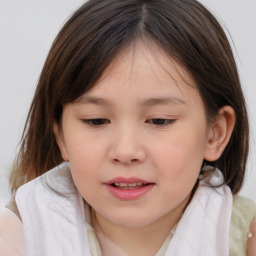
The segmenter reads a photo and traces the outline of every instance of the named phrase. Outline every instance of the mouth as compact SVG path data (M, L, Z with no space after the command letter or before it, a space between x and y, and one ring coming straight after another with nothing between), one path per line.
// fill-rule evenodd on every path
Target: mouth
M117 183L111 183L110 185L113 187L120 189L126 190L130 190L139 189L144 187L150 184L153 184L151 183L144 183L140 182L136 183L121 183L115 182Z
M155 183L150 182L136 178L131 177L131 178L118 177L112 180L111 180L106 183L105 184L111 194L115 197L121 200L133 200L138 199L149 192L153 187L154 187Z

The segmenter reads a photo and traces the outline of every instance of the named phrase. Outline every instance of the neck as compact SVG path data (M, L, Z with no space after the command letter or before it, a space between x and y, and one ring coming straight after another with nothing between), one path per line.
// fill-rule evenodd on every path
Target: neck
M119 256L137 255L144 256L155 255L161 247L165 240L168 236L175 225L179 221L186 206L190 198L186 198L177 208L165 215L156 221L146 226L133 228L123 226L119 226L114 224L107 220L93 209L92 214L92 224L95 230L96 236L98 240L103 256L112 255L121 255Z

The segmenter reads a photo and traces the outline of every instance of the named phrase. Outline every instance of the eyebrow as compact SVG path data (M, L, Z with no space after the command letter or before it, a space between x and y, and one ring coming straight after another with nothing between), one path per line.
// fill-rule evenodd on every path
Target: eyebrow
M163 105L173 104L178 105L185 105L186 103L185 101L179 98L174 96L169 96L171 97L161 97L151 98L144 100L138 104L140 105L138 106L142 106L142 107L146 106Z
M76 103L91 104L106 106L111 106L113 105L110 100L98 97L84 96L80 98L75 101Z
M181 105L185 105L186 103L185 101L179 98L174 96L169 96L171 97L158 97L146 99L139 102L138 105L141 107L151 106L158 105L166 105L170 104ZM76 103L89 104L93 104L103 106L113 106L114 104L109 100L108 99L99 97L83 96L75 101Z

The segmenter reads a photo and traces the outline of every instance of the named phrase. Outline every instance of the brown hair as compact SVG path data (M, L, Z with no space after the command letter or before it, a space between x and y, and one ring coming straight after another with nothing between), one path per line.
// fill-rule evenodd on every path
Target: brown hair
M208 117L214 117L220 108L226 105L230 106L235 110L236 118L236 124L230 141L221 157L211 165L218 168L223 172L226 184L230 186L233 193L237 193L241 188L244 179L248 150L248 139L249 133L247 113L236 65L228 40L221 26L211 13L202 4L194 0L89 0L71 16L64 26L53 43L40 77L28 115L22 138L20 151L16 159L10 178L11 187L14 191L23 184L44 173L63 161L53 135L53 124L54 120L60 121L63 105L76 99L94 86L110 63L122 48L139 39L146 38L155 42L172 58L180 63L190 72L196 83L205 105Z

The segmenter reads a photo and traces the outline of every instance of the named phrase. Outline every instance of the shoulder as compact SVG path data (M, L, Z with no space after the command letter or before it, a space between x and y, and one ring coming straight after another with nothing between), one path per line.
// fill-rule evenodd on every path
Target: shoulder
M23 228L21 221L19 219L13 212L6 208L2 207L1 209L0 207L0 241L1 255L4 256L24 256L25 254L25 242Z
M250 229L250 224L254 216L256 216L256 204L251 199L241 196L234 196L233 201L232 213L230 229L230 240L229 238L230 246L230 256L234 256L237 255L241 256L246 255L247 239L248 239L247 234L249 233Z

